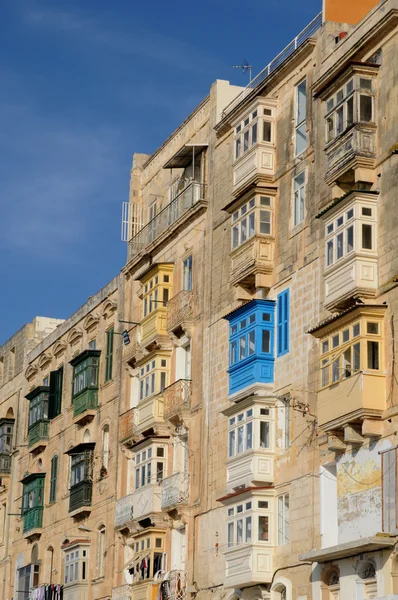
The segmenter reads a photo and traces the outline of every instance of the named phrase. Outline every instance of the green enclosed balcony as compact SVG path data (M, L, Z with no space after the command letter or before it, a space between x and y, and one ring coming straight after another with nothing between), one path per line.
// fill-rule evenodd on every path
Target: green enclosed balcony
M89 442L87 443L82 443L69 450L67 453L70 457L71 463L70 497L69 502L69 511L73 516L90 511L92 500L93 474L93 460L95 443Z
M39 453L46 447L49 437L49 422L48 415L49 393L49 386L39 386L26 395L26 397L30 403L29 410L28 437L28 442L29 452L34 453Z
M23 529L24 537L37 536L41 534L37 530L42 528L43 518L44 494L45 473L32 473L26 475L21 482L23 484L22 505Z
M11 473L11 456L13 443L13 439L14 419L9 418L0 419L0 477L6 476Z
M86 350L69 362L73 368L72 397L72 401L74 409L74 419L76 423L83 424L93 419L98 406L98 384L99 364L100 350Z

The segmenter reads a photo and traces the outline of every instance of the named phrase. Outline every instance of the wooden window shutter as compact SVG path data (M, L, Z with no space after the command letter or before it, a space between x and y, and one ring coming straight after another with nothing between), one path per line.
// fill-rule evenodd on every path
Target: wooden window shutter
M57 415L56 410L56 394L57 390L58 372L56 371L50 371L50 385L49 394L48 417L49 419L53 419Z
M384 532L395 533L397 530L397 448L382 453L382 508L383 530Z

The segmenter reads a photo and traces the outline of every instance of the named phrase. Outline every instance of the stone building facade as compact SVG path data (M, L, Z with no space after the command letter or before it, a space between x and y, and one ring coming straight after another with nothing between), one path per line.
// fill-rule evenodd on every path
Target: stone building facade
M126 265L115 279L27 354L21 386L25 416L17 432L13 496L21 503L22 518L12 517L9 554L10 590L4 597L25 600L14 593L17 587L62 583L67 600L235 599L252 600L339 600L394 597L398 594L397 523L397 404L395 346L398 263L395 238L398 137L394 102L398 89L397 43L398 0L360 1L325 0L322 12L244 89L216 80L206 98L153 155L134 154L123 228L128 250Z

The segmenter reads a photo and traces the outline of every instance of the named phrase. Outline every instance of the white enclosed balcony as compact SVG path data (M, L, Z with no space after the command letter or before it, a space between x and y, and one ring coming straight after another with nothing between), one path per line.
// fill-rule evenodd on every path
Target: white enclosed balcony
M162 492L161 505L162 510L170 510L182 505L186 505L189 497L189 478L188 473L178 472L164 479L163 479L161 487Z
M133 496L134 516L134 520L140 519L153 513L160 512L161 510L161 487L157 484L151 484L138 489L134 492Z
M245 544L226 551L224 554L226 562L225 587L232 588L246 587L260 583L266 583L271 581L273 572L272 563L273 547L265 548L260 545L253 544L249 545Z

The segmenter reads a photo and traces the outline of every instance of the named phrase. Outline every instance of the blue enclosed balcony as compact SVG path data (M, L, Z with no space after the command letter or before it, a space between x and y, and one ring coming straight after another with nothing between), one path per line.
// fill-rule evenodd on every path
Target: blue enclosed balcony
M229 343L229 394L233 395L250 386L257 384L271 384L274 380L274 324L275 302L268 300L260 300L256 299L247 303L225 317L229 322L230 326Z

